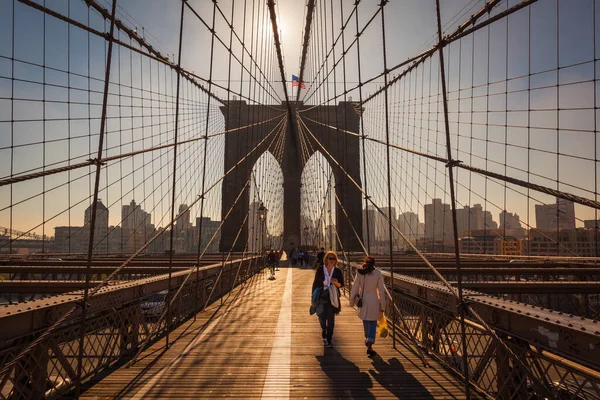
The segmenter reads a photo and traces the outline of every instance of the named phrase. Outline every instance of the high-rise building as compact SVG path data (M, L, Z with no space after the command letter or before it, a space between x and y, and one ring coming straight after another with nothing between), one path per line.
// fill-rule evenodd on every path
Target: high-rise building
M101 199L98 199L96 210L96 213L93 246L94 248L93 253L108 253L109 251L108 245L109 245L108 235L109 217L109 209L103 204ZM92 211L93 205L91 205L84 211L84 231L87 231L88 236L91 228Z
M452 218L450 205L442 203L442 199L432 199L432 204L424 204L425 228L425 233L424 231L425 238L433 242L443 242L452 241Z
M544 205L540 204L535 204L536 222L536 227L538 230L548 232L548 231L568 229L575 229L575 214L574 203L568 200L557 198L557 203Z
M484 217L485 225L484 229L489 229L496 230L498 229L498 225L493 219L492 215L490 211L485 211L484 213Z
M482 208L481 204L474 204L472 207L468 205L461 209L457 209L457 232L460 238L470 232L478 230L483 230L486 226L485 213ZM453 231L451 227L449 231Z
M176 227L176 230L185 230L190 229L192 225L190 220L190 216L191 212L186 204L180 204L178 211L177 219L175 223Z
M195 239L193 242L197 244L198 240L197 235L200 230L200 223L202 224L201 229L201 233L202 235L200 245L200 252L214 253L218 251L218 246L220 239L220 232L219 228L220 224L220 221L214 221L207 217L196 217L196 226L194 230L195 234Z
M389 242L389 226L388 217L392 218L391 219L392 223L395 223L397 219L396 216L396 211L394 207L381 207L381 212L377 211L375 213L375 242ZM398 235L392 230L394 238Z
M106 206L103 204L101 199L98 199L96 211L96 216L95 225L96 229L107 229L109 224L109 212ZM93 205L91 205L84 211L84 226L91 226L91 220Z
M423 237L423 224L419 222L419 218L417 214L413 212L406 212L399 215L397 222L398 229L404 233L404 234L411 242L416 243L416 240Z
M121 227L124 229L129 229L134 230L142 228L151 226L151 215L143 210L140 205L136 204L135 200L131 200L130 204L122 206L121 223Z
M88 252L90 237L93 204L84 210L84 226L59 226L55 227L55 234L54 251L58 253L75 253L84 254ZM109 218L109 211L100 198L98 200L96 214L92 253L97 254L105 254L114 249L109 246L109 228L108 224Z
M120 233L122 236L121 241L122 245L120 251L123 252L132 253L136 251L150 239L154 232L154 227L151 223L151 215L143 210L140 205L136 204L135 200L132 200L129 205L122 206L121 223L121 229ZM113 233L112 237L118 236L114 233Z
M499 215L500 225L499 227L501 230L520 229L521 225L519 215L511 213L509 213L504 209Z

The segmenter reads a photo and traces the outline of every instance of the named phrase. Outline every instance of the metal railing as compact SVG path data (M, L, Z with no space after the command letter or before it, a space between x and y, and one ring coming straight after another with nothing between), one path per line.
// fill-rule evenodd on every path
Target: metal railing
M258 258L251 257L202 267L187 280L188 270L172 273L170 293L168 274L104 288L89 300L84 333L81 383L117 362L130 358L165 335L167 331L188 319L204 308L205 304L213 302L228 293L235 287L253 276L263 267ZM49 298L5 307L0 314L0 322L4 328L0 334L0 399L22 399L55 398L74 390L77 380L81 317L80 309L52 331L48 328L68 310L82 304L82 292L74 292ZM162 317L171 297L178 291L167 318Z
M466 312L466 352L463 348L457 298L441 284L396 274L392 285L390 274L383 271L388 289L394 292L394 302L388 302L386 314L392 327L391 334L421 355L423 362L427 364L426 354L464 379L463 358L466 354L470 386L483 397L501 399L536 399L541 398L564 399L577 399L600 398L600 348L593 344L598 342L600 325L597 321L574 317L559 312L465 290L465 298L471 308L479 314L494 332L496 337ZM346 287L350 288L358 264L352 263L343 263Z

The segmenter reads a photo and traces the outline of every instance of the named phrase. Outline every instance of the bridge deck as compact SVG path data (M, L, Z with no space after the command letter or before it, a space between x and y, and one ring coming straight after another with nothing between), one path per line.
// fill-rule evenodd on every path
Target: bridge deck
M215 306L200 314L195 322L191 321L179 327L171 336L176 342L164 353L164 340L149 348L133 366L120 368L92 384L81 397L87 399L130 398L209 398L226 397L249 398L334 398L338 397L363 398L464 398L462 383L431 360L429 368L424 367L418 357L400 345L393 349L391 339L379 339L375 347L381 356L371 359L366 356L362 333L362 325L354 312L346 303L336 320L333 349L325 348L320 338L320 328L316 317L308 314L313 270L282 267L275 281L268 281L265 275L259 275L250 283L232 293L220 307Z

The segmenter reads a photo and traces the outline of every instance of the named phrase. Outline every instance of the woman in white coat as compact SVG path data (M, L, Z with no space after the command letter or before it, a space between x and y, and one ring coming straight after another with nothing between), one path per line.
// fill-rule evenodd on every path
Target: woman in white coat
M357 274L352 287L350 298L350 306L360 306L358 315L363 322L366 349L369 356L376 354L372 347L375 342L377 323L385 309L386 303L386 295L383 277L379 269L375 269L375 259L371 257L366 257L361 267L357 270Z

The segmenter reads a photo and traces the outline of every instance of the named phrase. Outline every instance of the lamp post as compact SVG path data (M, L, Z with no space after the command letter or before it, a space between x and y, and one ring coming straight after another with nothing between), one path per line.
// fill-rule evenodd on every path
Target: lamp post
M258 215L260 223L260 249L261 255L263 262L263 266L264 268L265 256L264 240L265 230L266 214L267 210L263 203L261 202L258 208Z

